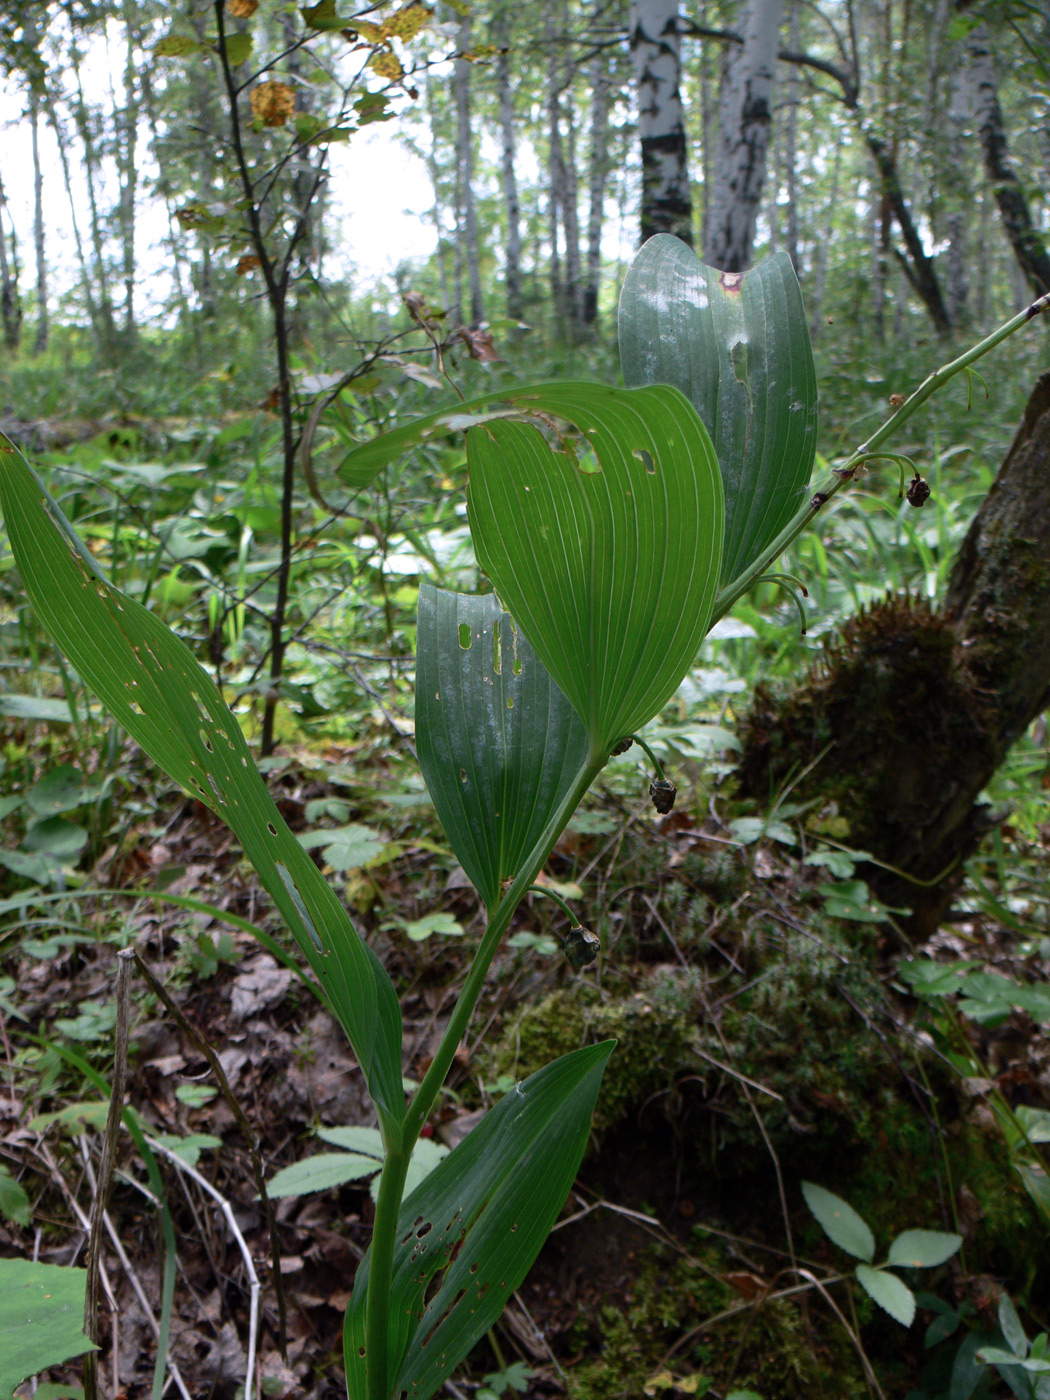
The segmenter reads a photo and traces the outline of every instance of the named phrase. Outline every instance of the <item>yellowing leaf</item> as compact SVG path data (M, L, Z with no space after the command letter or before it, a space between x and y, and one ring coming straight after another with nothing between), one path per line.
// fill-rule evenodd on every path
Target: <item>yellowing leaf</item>
M384 26L390 36L406 41L415 37L432 17L433 12L417 0L411 0L410 4L404 6L393 14Z
M400 62L396 55L388 50L382 50L372 55L368 62L368 67L380 76L393 81L403 76L404 71Z

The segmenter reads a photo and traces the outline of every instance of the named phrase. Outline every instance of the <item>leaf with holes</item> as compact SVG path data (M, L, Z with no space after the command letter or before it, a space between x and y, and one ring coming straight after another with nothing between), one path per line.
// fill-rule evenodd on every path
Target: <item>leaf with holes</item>
M450 844L490 910L499 902L502 881L515 876L566 792L571 788L586 760L587 741L582 722L511 618L492 594L478 597L448 592L424 583L419 593L415 716L418 761Z
M612 1041L582 1048L554 1062L512 1089L404 1202L400 1214L388 1326L388 1381L382 1393L429 1400L475 1343L500 1316L509 1297L520 1284L544 1242L570 1190L589 1135L591 1116L606 1063L613 1047ZM367 1400L365 1365L365 1315L369 1262L368 1255L358 1269L345 1321L344 1350L349 1400Z
M670 384L681 390L697 410L713 440L725 489L726 532L721 577L725 583L737 577L770 543L802 505L816 450L817 384L804 305L790 260L782 250L742 274L725 273L702 264L690 248L672 235L659 234L645 242L624 279L619 308L619 347L625 385Z
M619 739L648 721L675 692L707 631L719 572L723 524L721 481L709 439L697 415L679 391L665 386L630 391L570 385L544 389L542 411L572 425L575 432L558 431L556 451L537 427L499 419L468 431L468 517L479 561L556 682L582 718L594 757L604 757Z
M0 456L0 495L12 550L24 585L39 619L80 675L155 762L231 827L295 938L350 1039L377 1106L400 1119L404 1104L401 1074L401 1015L393 985L376 957L359 936L331 887L285 824L256 769L239 725L211 680L181 641L151 612L110 585L32 469L15 451Z

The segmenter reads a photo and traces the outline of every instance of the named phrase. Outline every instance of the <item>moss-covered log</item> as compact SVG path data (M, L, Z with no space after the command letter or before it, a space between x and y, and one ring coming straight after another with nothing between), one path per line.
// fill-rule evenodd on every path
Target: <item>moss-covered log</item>
M764 800L810 763L814 766L798 790L805 797L818 796L844 819L843 833L850 843L915 878L911 881L869 866L871 882L888 903L911 907L914 933L931 932L944 912L960 865L996 818L977 799L1013 743L1050 700L1050 376L1039 379L996 480L973 521L953 567L943 608L936 611L923 602L895 595L851 618L803 682L784 698L760 689L743 727L744 750L739 770L743 793Z

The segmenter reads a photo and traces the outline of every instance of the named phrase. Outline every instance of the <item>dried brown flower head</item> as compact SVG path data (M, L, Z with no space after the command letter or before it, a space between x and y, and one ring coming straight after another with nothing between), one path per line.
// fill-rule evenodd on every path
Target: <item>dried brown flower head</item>
M294 113L295 102L293 89L287 84L279 81L268 81L253 88L250 94L250 103L253 114L264 126L271 127L283 126Z

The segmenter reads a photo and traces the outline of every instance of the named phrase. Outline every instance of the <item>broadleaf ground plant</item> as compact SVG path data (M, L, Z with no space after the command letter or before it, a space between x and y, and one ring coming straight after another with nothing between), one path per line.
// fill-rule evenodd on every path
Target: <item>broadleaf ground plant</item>
M340 467L345 483L362 487L400 454L431 435L466 430L469 476L466 507L477 556L496 593L472 598L424 586L419 603L416 720L420 765L449 841L486 905L487 923L433 1062L406 1105L401 1072L402 1018L394 985L309 855L288 829L258 774L239 725L206 672L156 616L109 584L26 462L12 448L0 455L0 497L20 576L40 619L84 681L158 764L231 827L289 928L328 1005L347 1033L376 1108L383 1161L370 1251L357 1271L345 1323L345 1368L351 1400L428 1400L496 1319L534 1260L561 1208L584 1151L611 1042L579 1048L512 1088L459 1146L406 1195L412 1154L473 1013L493 956L564 827L610 755L674 696L711 624L754 584L830 498L940 384L1032 318L1022 314L931 378L810 498L807 484L815 451L816 386L802 302L787 260L779 256L733 278L704 268L678 241L659 235L643 248L623 288L621 330L626 390L584 382L506 388L353 448ZM565 951L577 967L598 956L595 935L573 927Z

